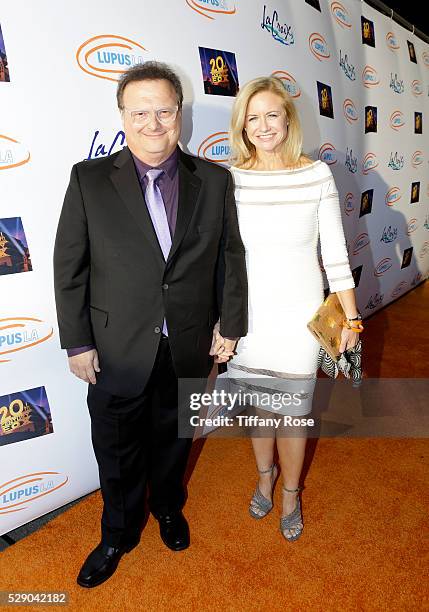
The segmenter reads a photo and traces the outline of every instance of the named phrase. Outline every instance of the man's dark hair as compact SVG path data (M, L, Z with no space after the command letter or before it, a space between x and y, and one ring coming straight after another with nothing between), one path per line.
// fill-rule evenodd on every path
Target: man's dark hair
M123 93L126 86L129 82L148 80L159 80L161 79L169 81L174 88L176 93L179 109L181 109L183 101L183 94L182 85L179 77L166 63L154 61L148 61L148 62L137 64L132 67L122 74L119 80L116 94L118 107L121 111L123 108Z

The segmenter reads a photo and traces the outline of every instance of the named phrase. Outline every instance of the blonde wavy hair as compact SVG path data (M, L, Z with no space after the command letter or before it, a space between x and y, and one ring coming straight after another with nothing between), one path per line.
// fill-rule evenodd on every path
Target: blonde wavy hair
M245 129L246 113L249 102L254 95L261 92L269 91L277 95L282 99L285 112L289 123L287 136L283 144L281 153L286 165L291 167L299 166L302 161L313 161L302 153L303 136L299 117L293 101L279 78L270 76L271 77L259 77L250 81L240 89L233 106L230 125L229 135L231 150L230 164L240 167L248 168L254 165L257 158L256 149L247 136Z

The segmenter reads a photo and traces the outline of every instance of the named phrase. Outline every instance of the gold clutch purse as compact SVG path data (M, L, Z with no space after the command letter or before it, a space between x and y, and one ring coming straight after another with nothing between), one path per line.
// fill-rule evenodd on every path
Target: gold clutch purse
M340 345L344 319L344 313L342 307L336 294L334 293L329 295L318 309L310 321L307 326L310 331L324 349L334 361L337 361L340 355L339 347Z

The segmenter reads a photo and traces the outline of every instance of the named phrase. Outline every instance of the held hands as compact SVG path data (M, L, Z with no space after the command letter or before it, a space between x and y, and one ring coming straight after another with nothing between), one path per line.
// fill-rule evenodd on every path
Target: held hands
M95 372L100 372L98 355L96 350L93 349L68 358L70 371L77 377L86 382L95 385L96 383L96 379Z
M214 363L224 363L228 361L232 358L234 354L234 350L238 340L233 340L225 338L220 334L219 329L219 323L216 323L213 330L213 336L212 343L209 354L215 356Z

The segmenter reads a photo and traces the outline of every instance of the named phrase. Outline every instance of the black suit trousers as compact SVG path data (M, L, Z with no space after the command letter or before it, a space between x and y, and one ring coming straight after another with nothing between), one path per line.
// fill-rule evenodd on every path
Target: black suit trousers
M149 381L142 394L134 398L124 398L112 395L92 384L88 388L88 407L90 412L92 441L99 469L100 483L104 505L101 523L102 542L113 546L121 546L138 539L144 517L146 493L149 489L149 509L156 516L180 510L186 501L183 479L192 443L191 439L178 438L178 403L177 380L172 361L168 338L161 336L155 363Z

